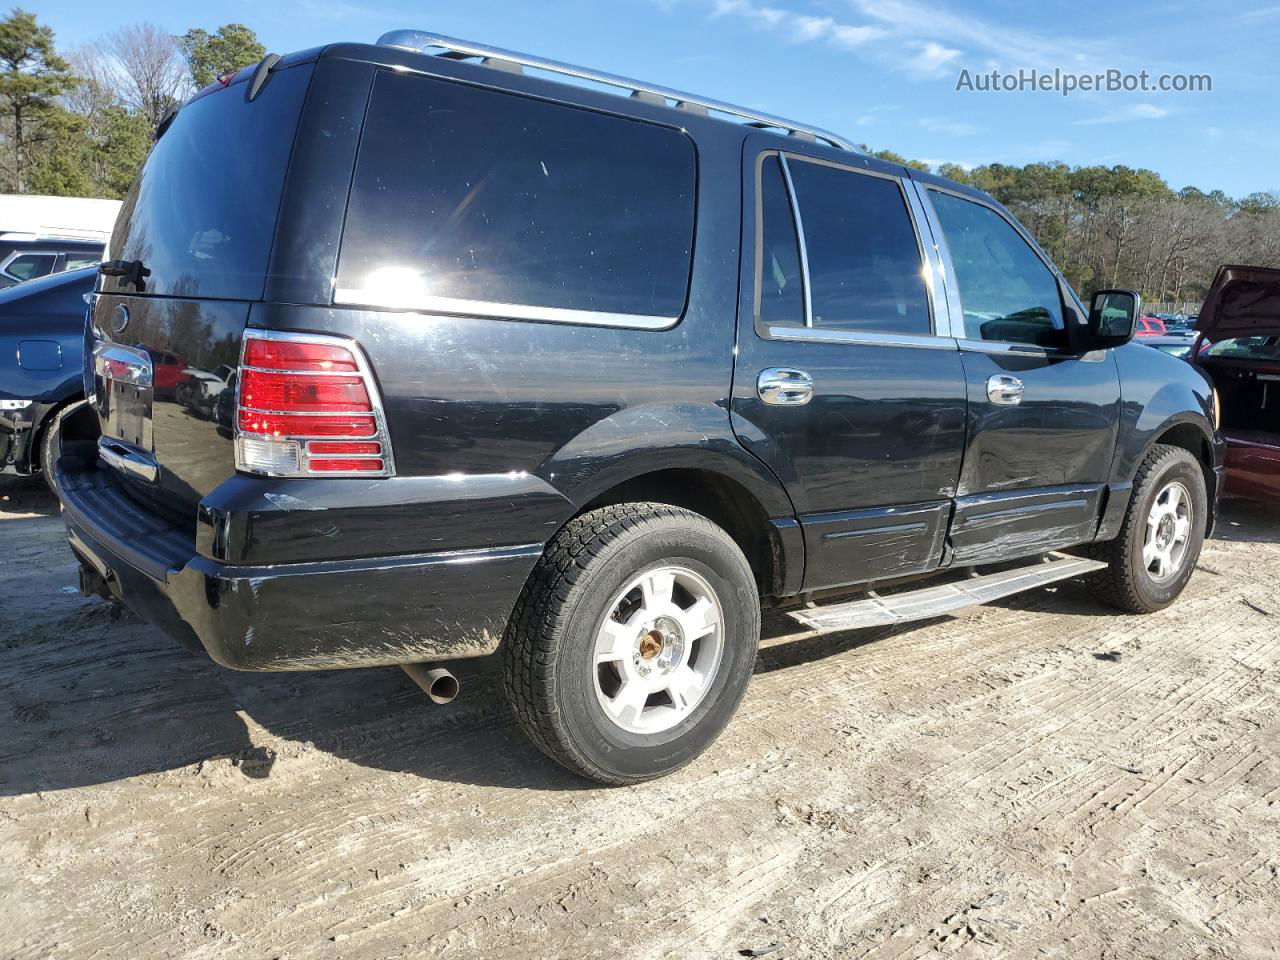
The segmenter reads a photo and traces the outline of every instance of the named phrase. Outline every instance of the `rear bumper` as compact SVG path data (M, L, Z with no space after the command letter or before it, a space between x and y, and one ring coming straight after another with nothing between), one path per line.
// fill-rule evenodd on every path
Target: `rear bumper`
M193 539L136 506L112 472L62 455L54 470L70 545L86 570L87 590L108 591L136 613L189 645L201 647L217 662L232 669L268 671L326 669L387 665L487 655L496 649L509 614L541 550L541 544L366 559L241 566L213 561L197 552Z

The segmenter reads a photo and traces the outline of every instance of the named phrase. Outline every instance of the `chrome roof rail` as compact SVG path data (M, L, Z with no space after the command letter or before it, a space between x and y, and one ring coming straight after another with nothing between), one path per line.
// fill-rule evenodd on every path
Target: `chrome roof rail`
M712 112L726 115L759 127L776 128L801 138L819 140L838 148L861 153L852 143L833 133L762 112L652 84L553 60L419 30L404 29L387 32L378 39L377 44L422 53L440 49L439 55L453 59L480 58L485 65L498 66L498 61L564 75L626 90L633 96L646 102L666 104L670 100L675 107L695 113Z

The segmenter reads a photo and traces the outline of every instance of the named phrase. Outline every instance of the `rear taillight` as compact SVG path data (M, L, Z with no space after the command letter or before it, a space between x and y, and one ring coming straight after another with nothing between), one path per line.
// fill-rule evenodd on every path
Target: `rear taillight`
M362 351L353 341L337 337L246 330L242 345L235 420L235 454L237 470L272 476L393 476L392 454L377 386Z

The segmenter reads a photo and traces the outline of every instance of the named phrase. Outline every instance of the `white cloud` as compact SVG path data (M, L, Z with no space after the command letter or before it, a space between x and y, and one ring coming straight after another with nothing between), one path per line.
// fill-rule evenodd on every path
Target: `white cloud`
M918 122L920 126L929 132L954 136L970 136L979 132L983 129L980 125L937 117L922 117Z
M982 19L968 12L956 13L943 6L921 0L851 0L853 7L882 26L894 36L933 43L942 48L944 43L962 46L967 52L985 54L987 64L998 64L1004 67L1054 67L1069 61L1076 64L1091 62L1099 43L1074 39L1059 32L1043 34Z
M1280 17L1280 5L1273 5L1271 6L1257 8L1240 14L1234 19L1238 22L1244 22L1248 23Z
M1072 122L1074 126L1119 123L1135 120L1150 119L1160 119L1169 115L1170 111L1164 108L1148 103L1139 103L1108 113L1100 114Z
M931 77L940 75L948 71L949 65L961 55L961 51L933 41L908 43L909 47L917 52L903 63L907 71L921 77Z
M854 49L885 37L888 32L876 25L844 23L829 16L816 16L787 9L759 4L751 0L715 0L712 9L712 17L737 16L762 29L781 31L789 41L797 43L826 42L848 49Z

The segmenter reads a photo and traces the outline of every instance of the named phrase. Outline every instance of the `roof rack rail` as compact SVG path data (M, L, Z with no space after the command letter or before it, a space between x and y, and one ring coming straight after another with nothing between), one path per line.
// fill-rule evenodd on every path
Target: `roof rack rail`
M423 53L440 49L437 55L452 59L478 58L487 66L516 65L556 73L629 91L632 96L647 102L665 104L670 100L679 109L701 114L709 111L727 115L755 126L778 129L801 138L818 140L840 149L861 153L852 143L833 133L762 112L652 84L553 60L419 30L403 29L384 33L376 44Z

